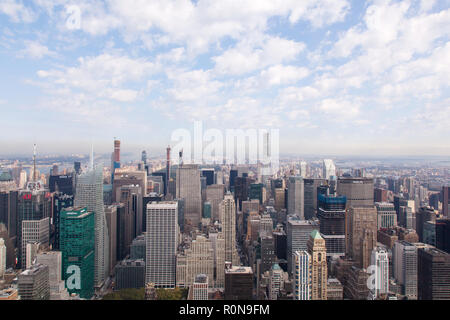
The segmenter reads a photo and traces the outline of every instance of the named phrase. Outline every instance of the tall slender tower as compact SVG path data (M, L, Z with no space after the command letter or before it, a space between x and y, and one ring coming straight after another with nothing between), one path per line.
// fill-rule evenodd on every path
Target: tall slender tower
M230 262L234 265L239 265L239 259L237 255L236 244L236 205L232 194L228 192L225 196L224 200L219 204L220 215L223 220L223 231L225 239L225 261Z
M167 192L169 188L170 172L171 160L170 158L171 148L172 147L168 146L167 150L167 154L166 171L166 178L165 185L165 189Z
M114 175L115 169L120 168L120 140L117 140L115 137L114 140L114 151L112 155L111 174L111 184L113 183L114 179Z
M0 238L0 278L1 280L4 276L6 269L6 249L5 242L3 238Z
M309 240L307 244L308 248L308 252L311 257L311 300L327 300L327 268L326 251L326 247L325 240L321 236L318 230L314 230L311 234Z
M36 160L37 148L36 144L34 144L33 149L33 169L32 182L36 182L37 178L36 180Z
M90 168L77 177L76 194L74 204L77 207L86 207L88 211L94 212L95 224L95 269L94 282L96 287L100 287L107 277L109 270L109 236L103 202L103 166L99 165L95 166L93 162L93 156L91 153L91 161Z

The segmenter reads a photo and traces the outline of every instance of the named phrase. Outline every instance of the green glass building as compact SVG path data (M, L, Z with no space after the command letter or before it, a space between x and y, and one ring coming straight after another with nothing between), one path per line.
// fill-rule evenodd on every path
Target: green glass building
M84 207L70 207L62 210L60 216L60 250L62 253L62 276L65 282L66 287L71 295L73 293L79 294L82 299L90 299L94 292L94 273L95 251L94 243L95 235L95 228L94 213L89 211Z
M254 199L259 200L260 204L264 203L263 202L263 192L264 184L260 183L253 183L255 184L250 184L249 191L249 198L250 200Z
M212 206L210 202L204 202L203 207L203 218L211 218L211 214Z

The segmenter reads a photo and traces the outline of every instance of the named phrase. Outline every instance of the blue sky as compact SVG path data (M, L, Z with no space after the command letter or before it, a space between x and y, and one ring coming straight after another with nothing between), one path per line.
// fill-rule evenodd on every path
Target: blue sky
M450 1L414 0L395 1L301 0L216 1L162 0L109 0L99 1L33 0L0 0L0 105L2 129L0 139L0 153L25 153L37 142L42 153L87 153L92 140L100 152L111 151L113 137L120 137L125 151L134 152L144 149L162 153L176 128L192 129L192 121L203 120L206 128L230 129L237 128L280 128L280 151L301 154L450 155L449 129L450 119Z

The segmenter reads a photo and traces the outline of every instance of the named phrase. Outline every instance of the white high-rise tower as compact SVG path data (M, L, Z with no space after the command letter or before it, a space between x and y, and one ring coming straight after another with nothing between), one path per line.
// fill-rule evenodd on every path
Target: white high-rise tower
M336 176L336 168L334 163L333 160L329 159L324 159L323 162L322 174L322 178L325 179L329 180L331 176Z
M91 154L91 162L88 170L80 174L77 178L75 202L74 206L87 207L88 211L94 212L95 220L95 264L94 283L96 287L100 287L104 282L108 275L109 267L109 236L104 208L103 195L103 166L101 165L94 166L93 159L93 154Z
M0 279L2 279L6 271L6 248L5 243L3 238L0 238Z
M178 202L174 201L165 201L161 202L152 202L148 204L146 209L147 215L146 219L147 223L146 240L146 284L151 283L158 288L175 288L176 284L176 260L179 228L178 225Z

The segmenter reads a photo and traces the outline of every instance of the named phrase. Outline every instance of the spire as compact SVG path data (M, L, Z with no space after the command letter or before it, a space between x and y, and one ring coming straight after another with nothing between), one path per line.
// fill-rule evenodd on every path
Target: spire
M90 162L90 169L93 170L94 168L94 148L93 143L91 143L91 147Z
M36 160L37 148L36 144L34 144L33 149L33 170L32 181L35 182L36 182Z

